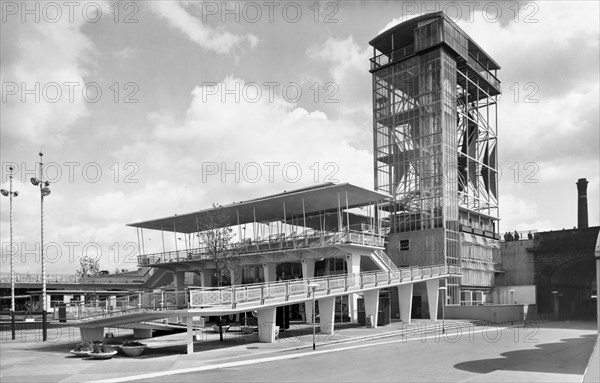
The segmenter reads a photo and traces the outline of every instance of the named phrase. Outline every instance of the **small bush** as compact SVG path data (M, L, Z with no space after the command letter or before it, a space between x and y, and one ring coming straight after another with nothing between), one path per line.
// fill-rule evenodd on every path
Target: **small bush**
M82 341L75 346L74 351L92 351L94 343L91 341Z
M113 346L102 343L96 343L98 344L94 344L93 348L92 353L109 353L114 351L114 347Z

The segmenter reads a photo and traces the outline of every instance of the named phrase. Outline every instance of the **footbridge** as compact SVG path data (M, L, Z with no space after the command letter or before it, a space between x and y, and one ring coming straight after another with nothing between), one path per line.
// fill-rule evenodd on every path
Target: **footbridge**
M193 351L193 334L194 318L205 316L214 316L256 311L258 316L259 342L274 342L275 336L276 307L316 300L319 304L319 324L321 333L329 334L334 332L334 315L335 297L354 293L362 295L365 301L365 315L373 317L373 324L376 328L380 290L386 288L398 288L401 320L409 324L414 283L426 283L431 318L435 320L437 316L439 280L451 277L461 277L460 267L444 265L402 268L393 270L345 274L299 280L219 287L188 287L187 291L179 291L156 293L141 293L121 298L121 309L98 312L90 311L88 316L71 324L80 327L83 339L99 338L103 336L105 327L140 328L149 328L151 321L179 316L188 328L188 353Z

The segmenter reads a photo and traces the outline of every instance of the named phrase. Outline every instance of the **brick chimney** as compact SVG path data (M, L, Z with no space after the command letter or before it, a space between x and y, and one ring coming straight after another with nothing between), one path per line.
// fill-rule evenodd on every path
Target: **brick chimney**
M584 178L580 178L576 184L578 192L578 229L588 228L588 214L587 193L587 189L588 181Z

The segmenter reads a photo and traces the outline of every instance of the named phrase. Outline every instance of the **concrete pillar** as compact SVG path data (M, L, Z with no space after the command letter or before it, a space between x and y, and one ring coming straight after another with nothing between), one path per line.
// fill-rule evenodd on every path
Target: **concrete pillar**
M430 315L431 320L437 321L438 302L439 288L439 280L435 279L426 281L426 287L428 300L428 304Z
M104 338L104 327L80 327L80 336L82 341L91 340L89 341L98 340L103 340Z
M273 307L258 309L258 320L259 338L259 342L264 343L273 343L275 340L275 334L273 328L276 322L276 309L277 308Z
M179 272L174 272L174 279L175 283L176 291L181 291L185 290L185 272L183 271L177 271Z
M364 291L365 313L366 317L371 316L373 317L373 328L377 327L378 316L379 296L379 289Z
M328 297L326 298L322 298L318 300L319 304L320 328L322 334L334 334L335 308L335 297Z
M348 275L356 274L360 273L360 262L361 256L357 254L350 254L346 256L347 270ZM350 319L352 323L358 323L358 294L353 293L348 295L349 307L349 313Z
M152 336L152 331L151 329L147 329L137 328L138 329L134 329L134 338L138 339L143 338L151 338Z
M108 297L107 302L107 310L110 311L116 309L116 295L112 295Z
M301 259L302 273L302 279L314 278L315 260L313 259ZM313 322L312 314L313 310L313 304L312 300L305 302L305 309L306 323L312 324Z
M191 316L187 316L186 319L186 325L187 333L186 331L187 350L187 354L192 354L194 351L194 340L193 321L193 317Z
M177 293L176 298L176 304L178 307L182 307L186 305L185 299L185 295L179 292L184 292L185 290L185 272L183 271L179 271L174 273L174 280Z
M201 286L204 287L212 287L212 276L215 270L211 269L201 269L200 272Z
M413 296L413 285L415 284L409 283L411 284L399 285L398 288L398 294L400 314L400 318L403 323L410 323L411 321L412 300Z
M276 282L276 268L277 264L274 262L267 262L269 263L264 263L262 264L264 271L264 278L266 283Z

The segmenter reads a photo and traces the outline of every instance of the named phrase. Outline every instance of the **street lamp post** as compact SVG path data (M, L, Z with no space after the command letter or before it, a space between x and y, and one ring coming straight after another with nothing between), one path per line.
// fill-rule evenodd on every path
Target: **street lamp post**
M41 256L42 282L42 319L43 341L47 341L47 308L46 285L46 276L44 250L44 222L43 207L44 197L50 194L49 181L43 181L43 153L39 152L40 159L39 166L40 164L39 178L32 177L30 180L34 186L39 186L41 207L40 214L41 219L40 222L41 232L40 236L41 242L40 252Z
M13 198L18 196L18 191L13 191L13 173L14 169L11 165L9 168L10 173L9 176L9 191L2 189L0 191L3 196L8 196L10 201L9 203L10 219L10 270L11 292L11 326L12 340L15 340L16 336L15 325L15 286L14 263L14 254L13 231Z
M442 334L445 334L445 311L446 299L446 295L447 287L445 286L441 287L440 287L437 289L443 291L442 311Z
M311 289L312 299L312 318L313 338L313 350L317 349L316 348L315 337L316 339L316 328L315 323L316 325L315 310L315 291L318 286L319 288L319 284L314 283L311 283L306 286Z

